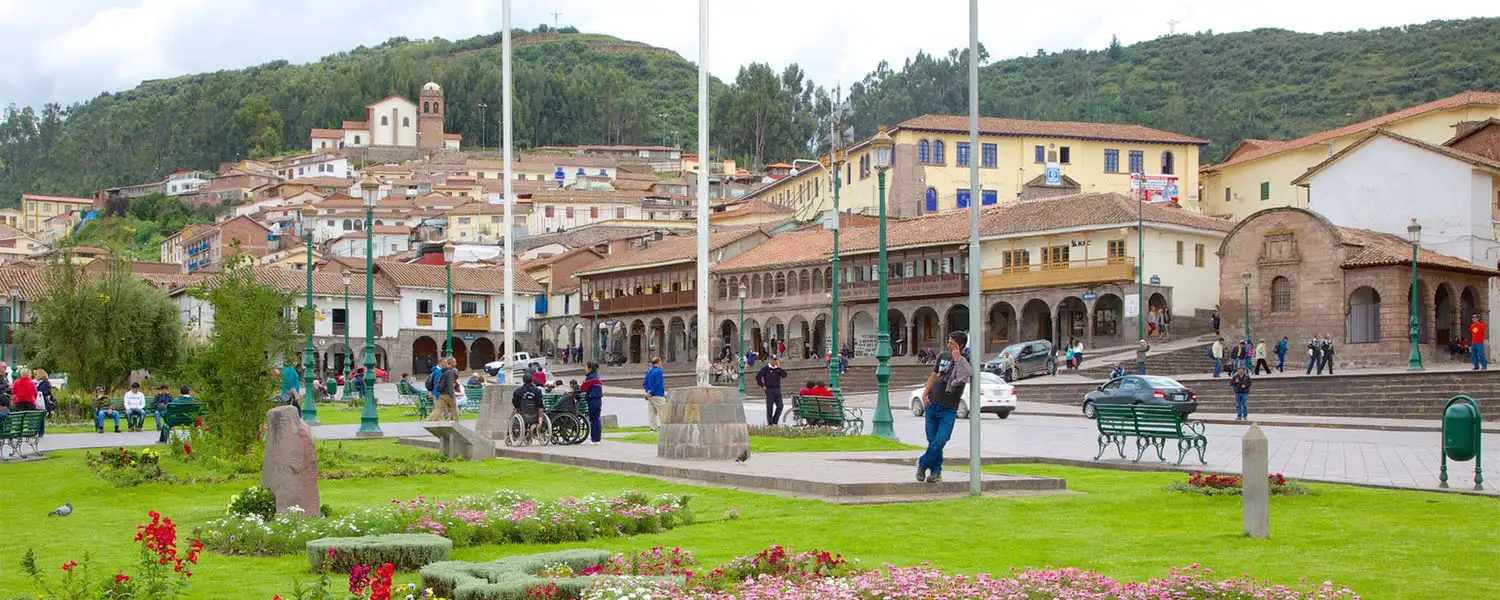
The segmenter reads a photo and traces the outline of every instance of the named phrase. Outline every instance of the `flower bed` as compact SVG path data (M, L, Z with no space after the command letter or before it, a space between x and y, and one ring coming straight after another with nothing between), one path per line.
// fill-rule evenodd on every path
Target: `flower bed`
M86 452L85 456L86 464L97 474L118 487L128 487L155 481L170 481L174 478L160 468L160 454L150 449L134 450L119 446L116 450L105 450L98 453Z
M687 496L663 495L652 498L631 491L617 498L591 497L539 501L514 491L502 490L488 497L468 496L449 501L433 501L420 497L409 501L393 500L391 505L357 510L334 517L307 519L285 516L270 518L229 513L202 526L202 539L209 548L220 553L277 555L302 553L308 541L322 538L407 533L430 533L451 539L455 547L509 543L555 543L660 532L693 522Z
M1194 471L1189 476L1188 481L1172 483L1166 489L1170 491L1201 494L1210 496L1223 495L1239 495L1243 494L1241 477L1234 475L1224 475ZM1312 492L1305 486L1291 482L1279 472L1268 476L1271 495L1307 495Z
M800 438L845 437L849 435L843 428L839 427L816 425L799 426L783 425L768 426L764 425L749 425L749 436L766 437L789 438L796 439Z

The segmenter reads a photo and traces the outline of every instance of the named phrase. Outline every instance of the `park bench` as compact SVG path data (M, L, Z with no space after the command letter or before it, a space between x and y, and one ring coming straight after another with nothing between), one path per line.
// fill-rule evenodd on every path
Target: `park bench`
M1200 462L1206 465L1206 449L1207 443L1202 422L1184 421L1175 407L1166 406L1132 405L1095 405L1099 450L1095 460L1101 457L1111 444L1115 445L1121 458L1126 458L1125 443L1128 438L1135 437L1137 454L1133 462L1139 462L1147 448L1155 448L1160 461L1165 462L1164 449L1167 440L1175 440L1178 448L1177 465L1181 465L1189 452L1196 451Z
M40 455L39 444L42 425L46 415L45 411L17 411L0 418L0 459L7 460L5 449L9 448L9 457L24 458L28 455L23 447L30 446L32 455Z
M170 440L172 428L188 426L195 423L201 410L201 405L197 402L178 402L174 401L163 411L162 418L163 425L160 431L159 443L166 443Z
M434 401L433 395L423 390L415 387L405 380L400 380L398 384L398 399L403 404L412 404L416 409L416 414L424 420L433 409Z
M120 415L121 419L126 419L127 417L124 406L123 397L110 398L111 403L110 408ZM156 411L153 407L151 398L147 396L147 404L142 410L142 417L143 421L154 416ZM99 409L94 409L96 415Z
M841 427L847 434L856 435L861 434L864 424L861 409L846 407L841 397L837 394L833 397L792 395L792 423L797 426L817 425L824 426Z
M478 412L482 403L484 388L483 384L464 384L465 399L465 403L462 409L465 412Z

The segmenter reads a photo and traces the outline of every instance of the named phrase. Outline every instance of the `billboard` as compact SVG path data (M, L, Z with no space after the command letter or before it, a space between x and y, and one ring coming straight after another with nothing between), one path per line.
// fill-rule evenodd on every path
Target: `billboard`
M1153 175L1134 173L1131 180L1131 189L1132 195L1141 198L1146 202L1171 202L1175 204L1180 204L1180 190L1177 176L1171 175Z

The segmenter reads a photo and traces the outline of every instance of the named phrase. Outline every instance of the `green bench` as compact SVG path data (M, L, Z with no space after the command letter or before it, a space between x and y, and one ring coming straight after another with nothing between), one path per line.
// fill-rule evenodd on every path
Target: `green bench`
M29 455L24 449L25 445L31 448L30 455L40 455L39 445L41 430L46 415L46 411L17 411L0 418L0 460L9 460L4 449L9 448L10 457L25 458Z
M562 402L563 394L543 394L543 410L552 423L551 442L557 445L573 445L580 444L591 435L586 417L588 410L586 396L580 393L576 395L572 407Z
M424 419L431 413L434 407L434 397L426 391L415 387L405 380L400 380L398 384L398 398L402 404L411 403L416 409L415 414Z
M1099 450L1094 460L1099 460L1111 444L1115 445L1121 458L1126 458L1125 443L1128 438L1135 438L1137 454L1133 462L1139 462L1148 448L1155 448L1160 461L1165 462L1164 448L1167 440L1175 440L1178 448L1177 465L1181 465L1189 452L1196 451L1201 464L1206 465L1206 450L1207 442L1202 422L1184 421L1175 407L1142 405L1095 405Z
M122 396L115 398L110 398L111 402L110 409L115 411L123 419L127 418ZM154 416L156 412L153 406L153 402L151 397L147 397L147 404L142 410L142 422L144 426L144 419L150 418ZM99 410L97 407L94 411L96 415Z
M159 443L166 443L170 440L172 427L184 427L195 423L201 411L201 404L197 402L174 402L168 405L161 416L163 424L160 430Z
M462 409L465 412L478 412L482 403L484 388L483 384L464 384L463 388L465 393L465 403Z
M833 397L792 395L792 423L796 426L804 426L811 425L841 427L848 435L859 435L862 431L864 423L861 409L846 407L841 397L837 395Z

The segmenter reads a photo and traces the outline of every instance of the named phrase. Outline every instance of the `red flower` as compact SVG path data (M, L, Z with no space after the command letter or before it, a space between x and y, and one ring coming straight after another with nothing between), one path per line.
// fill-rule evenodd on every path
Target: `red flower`
M129 576L122 574L116 574L114 579L117 584L122 583L128 582L131 578Z
M73 568L77 566L78 562L70 560L62 565L62 569L66 572L70 572Z
M369 585L371 591L370 600L390 600L391 594L392 579L394 568L391 563L385 563L377 569L374 576L370 578Z
M185 443L183 446L183 450L185 455L190 455L192 450L190 445Z

